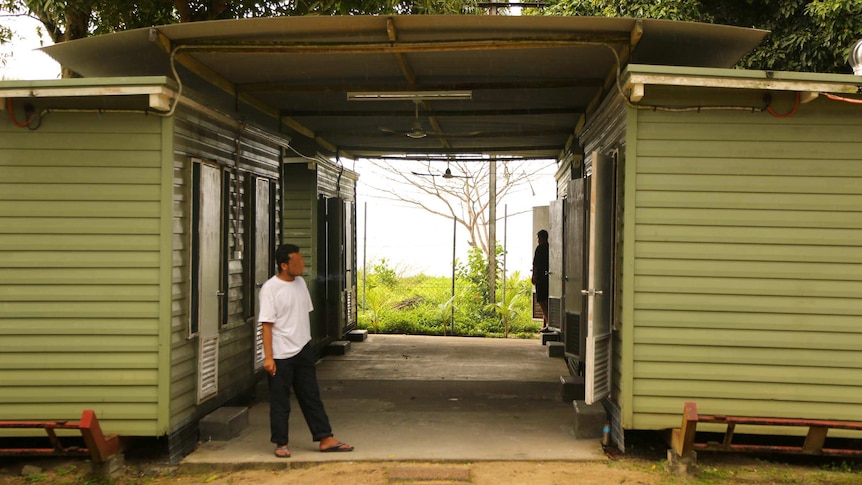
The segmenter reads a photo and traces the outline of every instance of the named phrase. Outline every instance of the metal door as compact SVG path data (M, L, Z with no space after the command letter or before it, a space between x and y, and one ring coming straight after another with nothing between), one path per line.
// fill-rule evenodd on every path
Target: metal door
M345 317L345 330L350 331L357 325L357 309L356 305L357 289L356 260L355 239L356 233L355 229L356 213L355 203L351 201L344 201L344 252L345 274L345 290L344 288L346 314Z
M564 200L554 200L549 203L549 269L548 273L549 277L548 326L556 328L562 328L562 309L564 295L563 280L563 266L564 230L563 226L564 214Z
M325 198L325 205L325 259L324 269L325 279L325 302L327 325L327 335L336 340L340 339L344 334L346 310L344 290L345 286L345 240L344 236L345 228L344 200L340 198Z
M590 201L587 286L582 292L587 298L586 399L588 405L599 401L610 394L611 333L612 275L613 235L612 228L613 220L614 168L612 159L597 152L592 153L592 173L590 183Z
M581 292L585 283L584 270L585 206L584 179L576 179L570 181L568 185L568 195L565 205L565 273L564 277L565 303L564 338L566 354L577 355L580 362L585 360L585 332L584 297Z
M222 209L222 173L220 168L200 163L199 167L198 216L198 247L191 249L198 252L197 276L198 306L197 310L199 338L198 371L198 403L218 393L218 345L220 308L223 295L221 286Z
M256 317L259 310L259 291L262 286L274 272L274 267L271 254L273 245L271 230L270 197L270 181L263 178L256 178L254 188L254 212L253 271L254 298L251 304ZM265 360L263 345L262 327L259 321L255 317L255 335L254 370L261 369Z

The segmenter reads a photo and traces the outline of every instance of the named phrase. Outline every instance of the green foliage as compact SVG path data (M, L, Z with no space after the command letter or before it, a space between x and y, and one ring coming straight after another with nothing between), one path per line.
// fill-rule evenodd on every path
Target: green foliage
M706 22L764 29L772 32L761 45L741 61L740 67L752 69L846 73L851 71L846 60L851 45L862 36L862 0L726 0L719 2L700 0L619 0L613 2L605 0L551 0L548 7L540 12L533 9L524 12L530 14L599 16L645 18Z
M372 264L372 271L367 280L369 285L372 287L383 286L391 289L395 287L397 283L397 273L395 269L390 267L386 259L382 258L379 262Z
M619 0L613 2L602 0L562 0L564 1L549 2L550 6L544 11L545 15L619 17L650 18L687 21L698 20L704 18L701 2L697 0Z
M487 263L481 250L476 249L471 252L467 263L456 267L456 293L451 295L451 278L421 275L405 277L400 275L384 260L371 264L372 270L365 276L366 288L360 285L358 326L376 333L497 337L515 336L530 338L534 337L540 324L532 321L531 283L516 272L506 279L506 301L502 301L502 281L497 284L498 303L487 304L487 281L484 275Z
M262 17L317 15L400 14L462 14L481 13L476 1L457 2L453 0L323 0L295 2L280 0L239 0L214 2L207 0L154 0L144 1L122 0L0 0L0 15L29 15L41 21L54 42L59 42L136 28L184 22ZM8 39L8 35L0 28L0 43Z

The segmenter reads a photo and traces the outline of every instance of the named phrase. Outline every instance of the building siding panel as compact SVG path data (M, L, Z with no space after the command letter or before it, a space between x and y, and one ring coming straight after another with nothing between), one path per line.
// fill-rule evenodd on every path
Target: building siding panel
M820 99L801 107L793 118L777 119L765 113L741 115L733 112L674 113L643 111L637 112L637 162L634 273L633 425L637 430L678 427L684 401L697 401L699 412L711 414L860 420L862 368L857 355L862 348L862 263L862 119L859 108Z
M0 386L0 414L6 419L79 419L83 409L95 409L105 432L127 435L154 434L156 428L159 280L159 210L162 119L135 114L53 113L37 130L22 130L4 122L0 127L0 230L0 321Z

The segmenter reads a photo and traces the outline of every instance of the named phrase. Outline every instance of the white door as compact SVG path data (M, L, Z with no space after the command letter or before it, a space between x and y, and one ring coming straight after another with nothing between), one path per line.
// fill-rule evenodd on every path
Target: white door
M564 217L564 200L557 199L549 203L549 225L548 230L549 254L548 277L549 282L548 289L548 326L555 328L563 328L563 308L564 288L563 284L564 268L564 229L563 225Z
M256 317L259 310L259 290L274 271L274 267L271 263L271 253L272 247L270 229L270 183L268 179L258 178L255 183L254 250L254 299L253 303ZM255 335L254 370L262 369L265 358L263 347L263 340L261 324L255 319Z
M198 260L197 269L199 353L198 366L198 403L218 394L218 357L219 319L222 293L221 284L222 209L222 173L220 168L200 163L198 201L198 247L192 249L198 251Z
M613 159L593 151L590 199L588 264L587 287L582 292L587 298L586 386L585 393L585 400L588 405L599 401L610 394L611 374L611 338L612 270L613 241L612 237L614 181Z

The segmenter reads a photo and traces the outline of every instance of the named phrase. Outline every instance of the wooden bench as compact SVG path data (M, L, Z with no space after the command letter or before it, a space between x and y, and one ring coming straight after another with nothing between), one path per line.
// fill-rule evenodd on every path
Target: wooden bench
M53 448L0 448L0 455L7 456L40 456L57 455L68 456L89 455L93 463L98 464L104 463L112 456L119 452L119 438L115 435L105 436L102 432L94 411L90 410L84 410L80 421L0 421L0 429L45 429ZM81 447L77 446L64 447L54 430L80 430L85 446Z
M699 415L695 402L685 402L681 428L673 429L671 447L678 457L687 457L700 450L715 451L779 453L810 455L848 456L862 456L862 450L833 448L823 448L829 429L841 429L862 431L862 422L783 418L745 417L738 417L719 415ZM742 444L733 444L734 433L736 425L788 426L793 427L807 427L808 431L803 444L799 446ZM710 423L727 425L722 442L696 442L697 423Z

